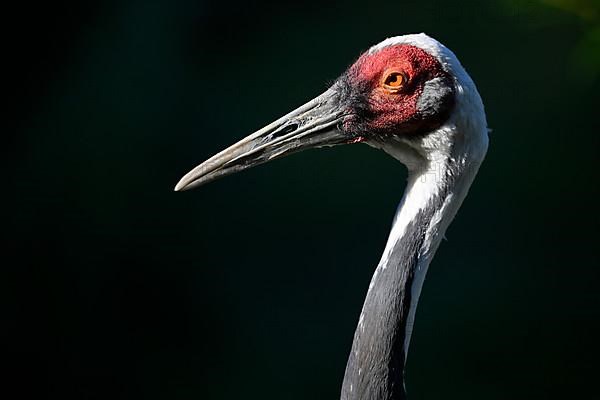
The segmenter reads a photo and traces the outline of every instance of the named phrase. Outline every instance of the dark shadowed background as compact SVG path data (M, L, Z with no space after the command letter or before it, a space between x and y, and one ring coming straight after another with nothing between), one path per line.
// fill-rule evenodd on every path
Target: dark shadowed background
M2 306L3 390L19 390L19 398L102 399L337 399L359 311L372 273L380 257L406 177L405 169L391 158L364 145L304 152L185 193L174 193L171 188L186 171L221 149L322 92L363 50L389 36L424 31L451 47L474 79L485 102L491 133L489 155L430 269L421 298L408 362L407 383L410 399L576 399L597 397L600 317L598 257L598 163L600 48L599 6L594 0L325 2L305 3L164 0L26 3L3 10L4 112L2 171L3 251Z

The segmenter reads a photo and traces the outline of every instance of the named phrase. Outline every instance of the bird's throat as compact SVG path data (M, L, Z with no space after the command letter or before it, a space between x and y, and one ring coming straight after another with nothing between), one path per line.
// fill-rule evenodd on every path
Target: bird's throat
M385 399L405 399L404 382L404 366L418 299L428 266L449 224L466 194L477 168L467 172L468 164L448 157L432 167L412 172L402 201L398 209L385 250L372 278L359 320L345 373L341 400Z

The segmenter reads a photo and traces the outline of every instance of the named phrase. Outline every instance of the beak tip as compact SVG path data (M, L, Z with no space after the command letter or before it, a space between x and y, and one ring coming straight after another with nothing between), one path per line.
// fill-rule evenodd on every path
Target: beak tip
M183 182L183 180L181 180L175 185L174 190L176 192L180 192L185 190L186 183Z
M195 188L205 183L205 180L196 178L197 179L191 178L186 175L175 185L174 190L176 192L180 192L187 191L191 189Z

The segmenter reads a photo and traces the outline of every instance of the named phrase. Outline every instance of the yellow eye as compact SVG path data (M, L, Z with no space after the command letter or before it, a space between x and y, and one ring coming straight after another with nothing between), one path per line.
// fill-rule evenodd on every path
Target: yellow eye
M405 74L401 72L389 72L385 77L383 83L384 87L392 91L396 91L400 89L406 82L407 78Z

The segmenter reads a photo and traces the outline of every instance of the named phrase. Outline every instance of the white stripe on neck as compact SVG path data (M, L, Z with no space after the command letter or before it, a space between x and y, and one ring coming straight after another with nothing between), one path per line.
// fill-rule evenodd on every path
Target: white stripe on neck
M380 146L383 150L399 160L409 168L409 176L404 195L398 207L384 251L369 285L369 292L372 288L379 272L387 267L390 255L404 235L408 226L433 198L439 196L444 187L448 171L447 156L437 152L431 160L424 160L406 145L399 142L399 146ZM376 143L371 143L372 146L379 147Z
M424 159L404 143L392 147L382 146L384 150L403 162L409 169L409 176L405 193L396 213L387 243L369 286L369 292L373 287L377 275L389 265L390 256L396 247L404 245L402 239L410 225L425 208L432 206L432 202L442 202L432 216L425 230L425 238L419 251L421 255L416 265L411 286L411 302L405 326L404 352L407 357L418 301L428 268L444 234L466 195L479 167L482 157L479 157L479 152L470 152L468 148L441 143L436 138L451 138L456 127L447 125L430 135L428 139L436 142L437 151L427 151L428 159ZM425 146L429 143L420 143Z

